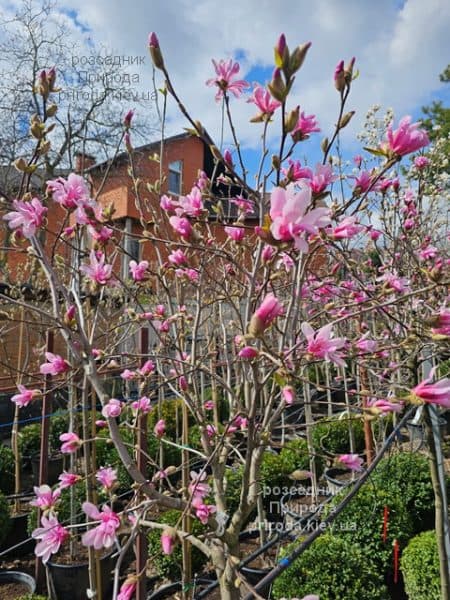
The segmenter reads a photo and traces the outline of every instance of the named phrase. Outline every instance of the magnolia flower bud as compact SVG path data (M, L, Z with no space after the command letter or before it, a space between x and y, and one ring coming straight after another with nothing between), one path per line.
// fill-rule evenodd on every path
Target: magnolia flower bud
M162 54L160 49L159 42L157 35L153 31L149 36L148 44L151 57L155 68L160 69L164 69L164 62Z
M286 42L285 34L281 34L278 40L277 44L274 49L275 63L276 67L283 68L288 64L289 60L289 51Z
M281 72L280 68L276 68L273 73L272 80L268 85L268 88L272 96L277 100L281 102L285 100L287 92L286 86L281 76Z
M338 124L338 128L340 129L344 128L348 124L355 113L355 111L351 111L342 116Z
M297 124L299 117L300 106L297 106L296 108L291 111L290 112L285 119L285 131L286 133L290 133L294 129Z
M58 109L58 107L56 104L52 104L48 106L46 110L46 113L48 117L53 117L56 113Z
M304 44L297 47L294 51L290 57L289 64L289 75L295 74L302 66L305 59L307 53L312 43L310 42Z

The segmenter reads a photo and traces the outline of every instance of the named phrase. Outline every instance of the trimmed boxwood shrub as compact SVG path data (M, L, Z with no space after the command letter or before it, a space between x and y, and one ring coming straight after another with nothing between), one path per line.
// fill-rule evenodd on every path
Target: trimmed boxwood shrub
M314 445L318 453L323 449L333 454L341 454L350 452L349 427L350 422L353 429L355 442L355 453L361 453L364 449L365 445L364 434L364 429L362 420L358 418L353 418L349 419L347 415L342 418L334 417L327 417L318 421L312 428L312 436Z
M8 447L0 444L0 491L7 495L13 493L14 489L15 477L14 459L14 455L13 451Z
M4 494L0 491L0 546L2 545L8 534L11 527L10 514L10 509L9 504Z
M403 552L400 563L403 575L406 593L411 600L440 600L441 596L440 583L439 556L435 531L426 531L412 538Z
M374 562L384 572L393 570L393 542L396 538L403 548L412 535L413 527L411 516L406 509L402 497L366 484L356 494L333 522L332 526L335 534L359 546L367 559ZM335 496L329 505L325 506L324 515L326 516L346 495L348 491L344 490ZM383 541L383 531L384 509L387 505L389 511L386 542Z
M371 480L374 486L387 491L395 496L401 497L405 505L405 509L411 516L415 534L434 527L434 496L427 456L413 452L401 452L392 456L382 459L372 475Z
M177 543L171 555L167 555L162 552L161 539L162 530L158 529L152 529L148 535L148 543L149 557L156 571L159 576L169 578L173 581L181 580L182 570L182 550L181 543ZM192 565L193 573L200 573L208 558L195 546L191 546L192 552ZM170 510L160 515L157 522L166 524L170 526L175 526L180 519L181 512L176 510ZM192 535L199 535L206 531L206 527L198 519L192 518Z
M388 594L384 583L382 574L374 563L368 559L362 549L345 538L339 537L327 532L321 536L275 580L272 592L274 599L300 597L310 594L316 594L323 600L386 600ZM293 549L292 545L287 548L287 552Z

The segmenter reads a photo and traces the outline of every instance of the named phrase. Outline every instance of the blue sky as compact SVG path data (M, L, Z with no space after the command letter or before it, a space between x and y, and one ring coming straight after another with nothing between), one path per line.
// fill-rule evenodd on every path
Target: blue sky
M316 149L321 139L332 130L338 110L338 96L333 86L333 72L337 61L355 56L361 76L354 83L348 107L357 113L343 136L342 144L351 154L359 149L352 141L360 130L368 109L374 104L381 104L383 111L392 106L397 119L407 113L420 118L421 106L439 98L449 105L449 88L439 82L439 75L450 59L450 2L443 0L379 0L375 2L368 0L280 0L277 4L270 0L228 0L227 4L219 0L152 0L151 4L146 0L60 0L54 12L71 27L80 44L77 52L82 52L83 44L105 46L114 54L145 57L144 64L129 69L139 74L141 91L149 91L152 74L147 49L147 38L150 31L157 32L174 85L194 118L199 118L216 141L220 135L220 106L214 102L214 90L205 85L205 81L214 75L210 58L239 58L244 78L262 83L270 79L273 67L273 47L281 32L285 32L290 49L307 41L313 42L307 58L296 80L290 108L300 105L307 114L315 114L323 132L300 146L299 157L306 153L309 164L314 164L319 156ZM233 101L232 107L241 145L251 161L250 170L254 170L262 127L248 122L255 108L244 101ZM187 124L173 103L169 103L167 133L179 133ZM150 104L136 109L154 118L156 108ZM0 0L0 10L18 4L20 0Z

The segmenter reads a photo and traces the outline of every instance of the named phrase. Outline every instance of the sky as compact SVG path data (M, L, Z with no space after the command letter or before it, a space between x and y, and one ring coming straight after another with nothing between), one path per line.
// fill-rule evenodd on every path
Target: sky
M289 48L310 41L312 45L304 65L297 76L289 108L299 105L308 114L315 114L322 132L301 147L299 155L313 163L320 139L331 132L337 116L339 96L333 85L333 72L337 63L355 56L359 77L353 84L347 109L357 111L343 137L343 144L351 151L358 151L353 139L361 128L367 110L376 103L385 109L392 106L397 119L408 113L419 118L421 106L439 98L449 105L449 86L439 82L439 75L450 61L450 2L446 0L320 0L282 0L276 3L268 0L168 0L60 0L54 14L68 22L75 35L105 45L115 55L143 57L140 65L126 66L130 74L139 74L139 89L152 90L152 70L146 41L151 30L157 33L167 66L178 94L193 117L200 120L216 141L221 138L221 105L214 101L214 89L206 86L205 81L214 75L211 59L237 58L241 65L240 75L251 82L268 83L273 69L273 48L280 33L285 32ZM251 163L256 164L263 126L248 122L256 108L242 99L231 103L239 140ZM169 101L167 134L179 133L187 124L174 103ZM0 0L0 9L10 11L19 0ZM279 124L275 120L268 141L274 141L279 133ZM155 112L151 101L137 109ZM223 135L225 144L231 139L227 127Z

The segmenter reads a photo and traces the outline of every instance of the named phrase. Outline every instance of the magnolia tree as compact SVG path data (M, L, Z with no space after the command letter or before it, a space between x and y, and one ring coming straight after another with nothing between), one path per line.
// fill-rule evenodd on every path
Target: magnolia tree
M116 548L118 555L113 598L130 598L143 571L125 581L119 594L120 565L129 544L148 528L161 530L161 552L171 554L176 544L193 544L210 559L219 580L222 599L239 599L239 535L257 507L262 520L261 462L287 407L294 403L306 405L306 436L311 450L309 476L316 485L315 453L311 444L311 385L330 390L350 372L357 378L358 387L347 394L347 407L370 423L386 413L401 413L407 404L450 406L450 382L424 370L425 361L440 362L450 333L450 310L446 307L448 278L443 191L429 178L436 155L415 154L402 177L396 168L404 158L428 147L428 136L409 116L370 131L370 145L350 162L333 153L334 144L354 114L346 108L354 77L355 60L339 63L333 76L338 114L335 130L322 143L323 160L314 168L302 165L296 156L320 130L316 117L290 104L290 93L311 44L289 49L283 34L276 44L274 77L266 87L256 85L247 99L255 105L254 126L262 129L262 152L256 187L249 186L231 103L243 100L250 84L238 78L239 64L231 60L213 61L215 75L208 81L225 113L235 147L218 148L183 105L170 78L157 37L151 33L149 47L155 68L163 76L163 97L172 96L190 124L191 132L209 144L218 168L210 179L202 172L188 196L155 196L165 181L162 163L160 180L144 189L133 169L132 111L124 119L125 140L130 160L130 184L142 227L136 235L147 258L129 263L129 276L124 279L116 272L117 256L126 251L111 213L78 174L48 181L46 197L3 198L4 218L16 241L38 264L52 303L28 306L26 310L43 312L65 344L62 354L47 352L39 371L57 385L75 389L69 409L83 408L82 422L72 419L70 430L61 435L61 451L71 455L71 469L61 474L59 486L34 488L42 522L34 532L37 554L46 563L77 530L78 522L60 523L58 514L61 490L86 479L88 495L82 507L88 527L80 540L91 549ZM182 433L176 442L166 436L167 425L161 413L149 435L160 442L162 453L175 444L181 449L182 462L164 467L147 453L142 441L148 414L160 410L165 395L181 400ZM133 482L131 499L119 511L113 502L117 471L92 460L93 442L104 426ZM40 241L48 213L56 203L68 213L51 253ZM114 365L124 381L137 387L138 399L114 398L105 374ZM227 491L227 472L231 464L240 466L240 497L232 512ZM37 401L44 392L22 382L12 400L21 407ZM47 104L56 84L54 70L39 75L41 103ZM156 508L180 510L180 522L170 527L156 521ZM269 128L279 127L279 151L268 161ZM365 459L353 453L339 457L344 465L360 471ZM116 320L104 318L105 305L113 300L121 308ZM202 440L196 449L189 442L189 427L195 422ZM133 343L142 329L150 330L151 346ZM46 132L53 117L46 115L36 149L46 142ZM95 504L94 482L106 493L107 503ZM206 528L202 536L191 534L192 520L199 520ZM24 301L4 297L5 303L24 305ZM72 261L60 260L69 247ZM136 437L123 438L123 426ZM446 569L445 556L441 558L442 574ZM327 364L325 380L318 375ZM188 551L182 567L189 568ZM101 404L102 419L94 410ZM214 192L220 183L220 199Z

